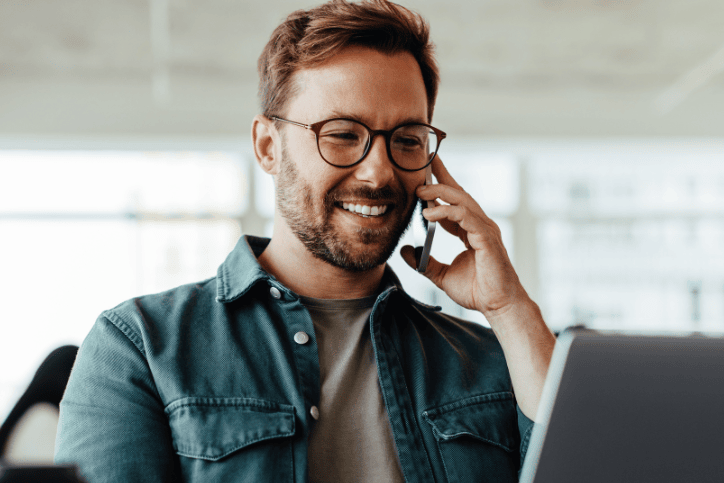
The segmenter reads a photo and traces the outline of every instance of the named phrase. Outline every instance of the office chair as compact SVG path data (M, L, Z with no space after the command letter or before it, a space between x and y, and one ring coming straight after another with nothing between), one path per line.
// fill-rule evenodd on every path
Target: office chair
M12 442L22 428L27 416L41 409L40 414L47 414L42 412L42 408L50 408L57 411L71 372L79 347L72 345L57 348L43 361L26 390L13 408L5 421L0 428L0 462L13 463L9 457L13 452ZM57 423L57 416L52 416L41 418L41 424L45 424L48 430L54 434ZM29 459L33 461L33 455L28 455ZM22 463L26 461L18 461Z

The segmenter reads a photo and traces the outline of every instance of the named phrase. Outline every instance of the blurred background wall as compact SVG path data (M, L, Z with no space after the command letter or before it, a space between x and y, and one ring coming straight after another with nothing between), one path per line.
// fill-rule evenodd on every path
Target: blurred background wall
M439 152L451 172L502 227L506 245L526 288L542 308L549 325L556 331L576 322L608 329L722 332L724 328L724 172L724 3L713 0L413 0L402 3L428 17L437 49L442 81L433 124L449 133ZM258 112L256 61L273 28L291 11L317 3L291 0L96 0L3 0L0 4L0 299L0 419L8 412L41 361L55 346L80 343L100 312L128 298L211 277L241 234L270 235L274 206L272 181L255 168L249 137L251 118ZM407 268L396 254L391 263L415 297L443 306L448 312L486 323L481 317L459 309L429 283ZM450 237L438 236L432 250L437 259L450 261L463 246ZM420 229L415 225L405 240L414 243Z

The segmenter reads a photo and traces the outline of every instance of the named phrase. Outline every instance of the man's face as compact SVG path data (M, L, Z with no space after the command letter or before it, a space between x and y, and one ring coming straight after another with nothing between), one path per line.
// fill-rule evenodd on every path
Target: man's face
M417 200L413 190L424 181L424 171L406 172L395 167L388 158L383 136L376 137L366 158L358 165L346 169L329 165L320 157L313 132L291 125L283 125L282 130L283 145L281 168L277 178L277 204L281 214L293 232L313 255L335 266L352 271L365 271L380 265L390 257L410 222ZM356 119L375 129L391 129L405 122L426 122L427 104L426 93L419 66L412 56L406 53L389 56L370 49L353 47L346 50L317 67L300 71L294 77L299 92L289 103L285 118L307 124L338 117ZM363 213L354 212L357 205L363 206Z

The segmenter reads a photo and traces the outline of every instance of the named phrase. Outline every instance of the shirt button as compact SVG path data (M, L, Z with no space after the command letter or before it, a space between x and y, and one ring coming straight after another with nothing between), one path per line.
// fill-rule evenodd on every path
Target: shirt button
M316 406L312 406L310 410L310 413L312 417L316 420L320 419L319 418L319 411L317 407Z
M309 338L308 334L302 331L298 332L294 335L294 341L299 344L302 345L306 344L309 340Z
M276 299L280 299L281 297L281 292L275 287L271 287L270 289L270 293L272 297Z

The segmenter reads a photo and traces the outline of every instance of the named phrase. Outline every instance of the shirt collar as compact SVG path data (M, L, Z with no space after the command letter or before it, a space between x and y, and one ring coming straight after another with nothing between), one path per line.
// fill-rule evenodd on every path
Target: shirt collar
M225 303L235 300L248 291L257 281L272 279L271 275L264 271L259 264L257 259L269 243L271 239L252 236L242 236L232 251L218 268L217 275L218 282L217 289L217 301Z
M246 235L241 237L232 251L218 269L217 274L218 283L217 288L217 301L224 303L232 302L242 296L258 281L265 280L279 289L291 294L290 290L283 286L271 275L263 270L257 259L268 245L271 239ZM403 289L399 279L389 265L386 265L381 283L379 297L386 296L391 292L398 291L406 297L418 303L409 297Z

